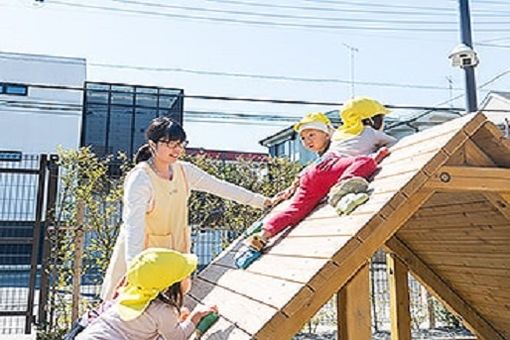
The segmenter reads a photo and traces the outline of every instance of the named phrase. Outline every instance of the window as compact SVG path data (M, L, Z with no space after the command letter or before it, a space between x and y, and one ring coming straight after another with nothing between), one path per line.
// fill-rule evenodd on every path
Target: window
M1 83L0 86L0 94L14 95L27 96L28 92L28 87L25 85L9 84L5 83Z

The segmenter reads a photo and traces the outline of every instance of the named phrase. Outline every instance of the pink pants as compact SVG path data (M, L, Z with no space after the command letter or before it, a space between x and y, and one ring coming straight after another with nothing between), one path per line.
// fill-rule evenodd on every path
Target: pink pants
M319 163L313 165L300 176L299 186L293 196L287 209L272 216L264 223L264 230L273 236L287 227L295 225L308 215L318 204L321 200L338 181L356 176L366 178L370 177L377 168L377 164L372 157L367 156L351 157L342 156L331 153L326 155Z

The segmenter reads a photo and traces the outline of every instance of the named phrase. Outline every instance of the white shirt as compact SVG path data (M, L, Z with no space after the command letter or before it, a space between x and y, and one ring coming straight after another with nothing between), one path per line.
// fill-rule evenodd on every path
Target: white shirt
M132 170L126 179L124 186L124 195L123 226L120 237L125 237L126 244L125 253L126 262L128 263L138 254L144 249L145 214L151 211L154 205L152 190L152 183L148 174L143 168L139 167ZM182 166L189 190L201 191L213 194L223 198L233 200L239 203L249 205L258 208L263 208L266 197L230 183L220 180L188 162L179 161L173 166Z
M338 140L332 140L330 147L328 151L334 151L342 155L354 157L358 156L369 155L373 153L382 146L390 146L396 143L397 140L393 137L388 135L382 131L376 130L369 126L365 126L363 132L359 135L348 139Z

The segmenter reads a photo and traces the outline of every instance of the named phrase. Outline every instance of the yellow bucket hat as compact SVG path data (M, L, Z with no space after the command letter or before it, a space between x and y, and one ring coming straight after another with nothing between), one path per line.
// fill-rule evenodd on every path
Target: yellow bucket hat
M338 128L333 137L333 140L339 140L351 138L362 133L364 128L362 121L379 114L388 114L390 111L386 108L378 101L369 97L356 97L346 102L342 107L340 115L343 122L342 126Z
M181 281L190 275L197 268L197 256L190 254L183 254L177 251L161 248L148 248L142 252L131 261L127 273L127 285L123 287L119 290L118 303L118 311L122 320L127 321L135 319L142 314L152 300L156 298L158 294L175 283Z
M332 133L333 129L331 122L325 114L321 112L313 112L305 115L298 123L294 124L293 128L296 132L300 133L306 129L315 129L320 130L330 135Z

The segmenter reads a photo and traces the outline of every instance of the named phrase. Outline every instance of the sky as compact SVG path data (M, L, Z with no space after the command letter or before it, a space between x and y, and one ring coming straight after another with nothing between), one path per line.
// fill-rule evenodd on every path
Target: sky
M189 95L201 95L280 99L335 103L342 103L354 94L371 96L386 104L405 106L436 106L464 92L464 71L451 67L448 58L449 53L460 41L457 0L431 0L424 2L405 0L386 1L296 0L46 0L43 6L34 6L33 0L0 0L0 51L87 58L87 80L182 88ZM185 98L184 124L191 146L212 149L267 152L258 141L292 124L287 121L245 120L201 118L192 116L194 111L236 113L292 117L297 120L308 112L339 109L339 105L300 105L202 100ZM510 91L510 57L510 2L502 0L470 0L474 46L480 57L480 64L476 69L477 85L491 82L478 91L479 103L489 90ZM439 106L464 107L466 100L462 97ZM418 113L413 110L394 110L395 115L405 117Z

